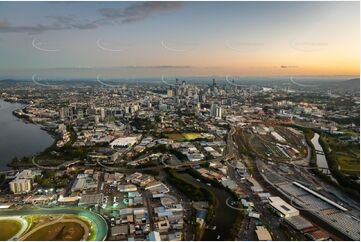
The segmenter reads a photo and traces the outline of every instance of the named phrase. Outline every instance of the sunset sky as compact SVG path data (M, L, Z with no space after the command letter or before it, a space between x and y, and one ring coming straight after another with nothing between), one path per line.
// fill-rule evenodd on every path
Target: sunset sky
M360 7L358 2L121 2L0 2L0 77L31 77L32 73L69 77L86 77L98 74L109 77L151 77L165 75L195 76L200 75L283 76L290 75L360 75Z

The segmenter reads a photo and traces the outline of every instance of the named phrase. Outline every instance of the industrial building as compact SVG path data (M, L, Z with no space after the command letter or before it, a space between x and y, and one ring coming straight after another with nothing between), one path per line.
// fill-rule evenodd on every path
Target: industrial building
M263 226L256 226L256 230L255 230L257 237L259 241L272 241L272 238L268 230Z
M124 137L113 140L110 144L111 148L127 148L132 146L137 143L138 139L138 137Z
M273 210L280 216L286 218L299 215L299 210L296 209L287 203L282 199L279 197L272 196L274 197L269 197L269 203Z

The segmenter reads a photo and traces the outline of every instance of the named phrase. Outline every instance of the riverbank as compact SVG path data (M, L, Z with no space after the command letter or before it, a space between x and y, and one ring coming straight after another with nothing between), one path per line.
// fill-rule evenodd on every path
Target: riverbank
M196 186L198 186L212 193L216 200L216 205L214 208L214 215L211 221L209 221L208 226L210 228L215 227L215 230L210 229L206 229L203 236L202 240L210 241L211 240L234 240L234 234L231 233L233 228L233 226L239 215L239 212L228 206L226 200L233 195L223 189L216 187L207 185L207 184L198 181L188 173L179 173L179 176L184 180Z
M359 200L360 196L359 192L360 186L357 182L353 180L348 176L345 175L340 171L338 163L335 157L332 153L329 145L325 140L326 138L321 134L319 141L320 144L322 148L330 170L333 175L339 184L343 186L341 187L354 198L358 200Z
M43 153L48 151L49 150L53 150L58 140L57 133L52 129L35 122L33 122L27 115L23 115L18 111L21 110L24 114L24 109L27 107L23 107L23 108L15 110L12 112L14 116L21 120L25 123L28 124L32 124L40 128L40 129L45 131L48 135L52 137L53 141L52 144L41 151L33 155L39 154L43 154ZM23 157L20 159L13 159L7 166L14 168L24 168L33 167L34 165L32 161L32 156L28 157Z
M24 104L16 102L7 102L0 98L0 134L1 132L0 141L0 151L1 155L0 166L0 170L9 170L9 167L20 168L19 164L12 166L11 163L13 159L21 159L24 157L31 157L49 147L54 141L54 137L46 130L42 129L36 124L14 115L14 111L24 108ZM30 167L30 163L28 163L23 167Z
M172 169L170 174L173 179L169 180L179 191L190 197L191 200L196 201L207 201L209 205L208 210L208 215L206 221L207 226L202 233L202 240L234 240L239 231L238 229L243 219L243 214L235 210L227 205L227 199L232 198L233 194L218 185L211 185L199 179L198 180L189 173L189 170L178 172Z
M329 184L338 188L342 191L346 193L355 200L359 200L360 197L359 192L359 185L354 185L356 184L351 185L352 181L349 181L350 178L344 176L339 170L336 162L332 158L329 153L329 149L326 145L321 139L323 132L318 130L314 128L307 128L295 125L291 125L289 126L301 130L304 134L306 143L310 148L311 153L309 162L309 166L312 168L312 172L324 181ZM321 156L316 154L316 148L313 143L312 140L316 134L319 135L318 144L319 142L320 147L324 153L324 156L327 163L327 168L329 169L330 175L326 174L319 169L317 161L317 156Z

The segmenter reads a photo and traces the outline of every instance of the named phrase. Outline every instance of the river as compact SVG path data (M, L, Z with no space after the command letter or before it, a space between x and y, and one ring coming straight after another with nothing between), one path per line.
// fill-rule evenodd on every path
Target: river
M328 175L329 174L330 174L329 170L325 170L329 168L328 165L327 161L325 157L325 155L321 154L320 155L317 151L319 151L323 152L323 148L322 147L319 143L319 139L320 135L317 133L315 133L313 139L312 137L311 141L316 151L316 158L316 163L319 168L327 168L324 170L322 170L323 173Z
M0 170L9 170L7 164L11 162L12 159L16 157L20 158L26 156L31 156L37 153L42 151L48 147L52 145L53 141L54 141L51 135L50 135L39 127L35 125L30 123L26 123L13 115L13 111L22 107L22 104L6 102L0 99Z
M207 185L203 183L198 181L190 175L186 173L178 173L179 176L188 182L198 186L202 187L214 193L217 200L217 205L215 211L215 215L212 221L209 225L211 227L216 226L216 230L206 230L203 236L202 240L208 241L223 240L229 240L229 233L232 226L237 216L238 211L235 210L226 205L226 201L231 195L226 191L222 189ZM218 235L220 237L217 239Z

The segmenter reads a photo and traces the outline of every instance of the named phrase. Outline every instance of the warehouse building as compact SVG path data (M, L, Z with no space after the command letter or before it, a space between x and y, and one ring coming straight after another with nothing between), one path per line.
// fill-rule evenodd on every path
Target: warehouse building
M296 209L279 197L273 196L274 197L269 197L270 205L275 212L280 216L286 218L299 215L299 210Z
M259 241L272 241L272 238L268 230L263 226L256 226L256 230L255 230L257 237Z

